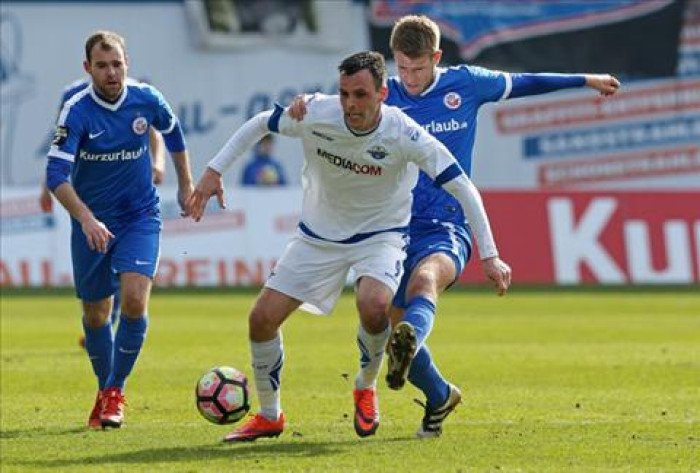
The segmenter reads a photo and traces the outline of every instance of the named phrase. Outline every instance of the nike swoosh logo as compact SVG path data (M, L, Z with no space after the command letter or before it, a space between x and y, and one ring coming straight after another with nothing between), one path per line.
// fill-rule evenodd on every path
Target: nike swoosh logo
M97 133L94 133L94 134L90 132L89 135L89 139L93 139L98 137L102 135L105 131L106 130L103 130Z
M134 350L127 350L122 347L120 347L118 348L119 352L126 354L135 354L139 352L139 350L138 349Z
M135 260L135 264L138 265L148 265L152 263L148 261L137 260L139 259Z

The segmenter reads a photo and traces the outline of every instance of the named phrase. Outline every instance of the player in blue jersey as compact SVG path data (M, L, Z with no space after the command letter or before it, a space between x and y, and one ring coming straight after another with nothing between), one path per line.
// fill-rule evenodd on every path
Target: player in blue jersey
M149 150L151 161L153 180L154 185L160 185L163 181L165 173L165 147L162 135L153 127L149 127ZM74 95L88 87L91 82L87 79L82 79L70 84L64 91L62 95L59 107L59 113L66 101ZM46 185L46 181L42 179L42 186L39 201L41 209L45 212L49 213L53 211L53 200L50 191ZM121 309L120 298L120 291L114 292L110 321L113 327L116 327ZM84 348L85 346L85 335L79 336L79 345Z
M444 419L461 402L461 393L457 387L447 382L437 368L424 341L432 330L438 296L456 281L472 253L471 231L459 206L449 194L434 186L422 171L414 191L409 245L405 262L405 272L391 312L392 322L395 326L387 347L389 357L387 379L390 389L401 389L406 378L426 395L424 418L417 433L420 438L440 436ZM471 176L471 164L478 110L484 103L544 93L561 89L587 86L607 96L615 93L621 85L617 79L607 74L513 74L467 65L445 68L438 67L442 53L439 48L440 34L438 26L427 17L410 15L397 21L392 31L390 44L398 69L398 76L389 77L386 104L397 106L447 146L467 174ZM298 97L290 107L291 116L302 117L304 112L304 100ZM505 291L501 287L496 289L501 296Z
M154 185L160 185L163 181L165 173L165 149L162 135L153 127L149 127L149 150L151 161L153 180ZM91 81L87 79L82 79L70 84L63 92L59 108L59 113L66 101L70 99L72 96L88 87ZM43 212L50 213L53 211L53 200L50 191L46 185L46 181L42 179L42 186L39 199L39 203ZM120 312L120 291L114 292L110 323L116 328ZM79 336L79 345L84 348L85 346L85 335Z
M182 207L193 191L189 160L183 134L177 119L159 91L153 87L127 78L128 62L123 38L114 32L98 31L86 40L84 68L93 82L66 101L59 115L54 139L48 154L46 181L48 187L71 216L72 232L71 243L74 281L77 296L82 302L86 348L98 381L97 398L87 423L91 427L120 427L123 421L125 383L138 357L146 335L148 300L159 257L161 224L158 195L154 186L150 160L148 130L151 125L159 130L172 157L178 180L178 199ZM121 287L122 313L115 335L109 320L113 294Z

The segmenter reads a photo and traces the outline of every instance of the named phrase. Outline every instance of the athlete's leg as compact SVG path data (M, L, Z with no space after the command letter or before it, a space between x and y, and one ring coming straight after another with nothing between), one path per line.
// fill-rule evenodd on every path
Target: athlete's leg
M355 387L359 389L375 388L377 376L383 359L383 355L390 332L390 327L387 315L392 295L391 289L381 282L371 277L363 277L358 281L356 303L360 319L357 342L361 353L361 369L356 378Z
M388 320L387 314L394 291L384 283L377 280L370 276L364 276L358 280L356 302L360 318L357 341L361 354L361 367L355 381L355 388L353 392L355 409L354 420L355 431L359 436L364 437L374 435L379 425L379 409L376 388L376 382L383 358L385 348L391 329Z
M82 301L83 313L83 328L85 336L85 348L88 354L95 374L98 380L98 389L103 390L111 373L113 358L113 335L111 323L109 321L109 316L111 304L110 297L92 302Z
M435 306L440 294L457 278L455 261L444 253L435 253L421 260L411 275L406 291L408 304L402 320L407 322L415 327L418 349L411 364L408 374L409 381L425 393L428 406L441 405L449 394L449 385L437 368L427 347L425 341L433 326L435 314Z
M125 272L120 275L120 283L122 294L122 305L123 309L115 336L114 351L114 363L112 374L107 382L107 387L123 390L127 378L133 369L142 348L146 335L148 324L148 305L152 283L150 278L142 274L134 272Z
M277 420L281 414L280 395L281 372L284 361L283 342L280 327L287 318L302 302L274 289L266 287L261 291L249 316L249 335L251 347L252 361L256 390L262 416L270 420Z

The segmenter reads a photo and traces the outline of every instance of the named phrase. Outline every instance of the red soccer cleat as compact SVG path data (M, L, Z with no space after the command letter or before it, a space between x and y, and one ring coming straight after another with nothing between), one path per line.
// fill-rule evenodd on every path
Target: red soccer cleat
M253 441L262 437L277 437L284 431L285 418L282 412L276 421L272 421L264 417L259 413L249 420L243 425L237 428L226 436L223 440L225 442L236 442Z
M119 388L106 388L103 394L102 409L100 414L101 426L104 428L109 427L120 428L123 422L124 416L124 407L126 403L126 400Z
M88 427L92 429L97 429L102 427L100 416L101 411L103 394L101 390L98 390L97 392L95 404L90 414L88 422Z
M355 389L353 392L355 406L354 425L356 433L361 437L366 437L374 434L379 426L379 417L378 400L375 389Z

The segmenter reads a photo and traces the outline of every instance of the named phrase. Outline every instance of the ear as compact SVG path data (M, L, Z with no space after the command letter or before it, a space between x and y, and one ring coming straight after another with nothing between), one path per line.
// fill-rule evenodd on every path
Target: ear
M83 67L86 73L91 74L91 66L89 62L90 61L84 60L83 65Z
M386 99L388 95L388 87L385 83L380 89L378 93L379 96L381 100L381 102L384 102Z
M437 66L438 65L439 65L442 55L442 50L436 50L432 55L433 64Z

